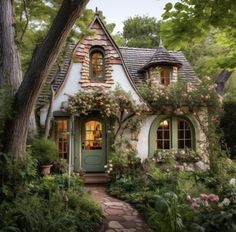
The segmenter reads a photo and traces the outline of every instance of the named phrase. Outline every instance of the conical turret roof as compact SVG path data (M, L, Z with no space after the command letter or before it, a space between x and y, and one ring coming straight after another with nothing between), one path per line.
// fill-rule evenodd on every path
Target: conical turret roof
M182 63L170 54L163 45L160 45L156 50L153 56L152 57L139 71L140 72L144 71L153 66L163 65L172 66L182 66Z

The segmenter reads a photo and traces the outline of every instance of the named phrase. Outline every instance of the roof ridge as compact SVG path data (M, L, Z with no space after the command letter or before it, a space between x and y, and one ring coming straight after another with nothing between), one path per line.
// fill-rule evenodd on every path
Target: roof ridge
M132 47L121 46L118 48L122 49L126 49L135 50L139 50L143 49L148 50L157 50L154 48L146 48Z

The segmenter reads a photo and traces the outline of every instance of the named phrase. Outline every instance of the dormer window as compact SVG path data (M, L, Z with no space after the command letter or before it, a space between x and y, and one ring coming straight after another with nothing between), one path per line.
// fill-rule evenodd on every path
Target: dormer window
M102 48L98 47L93 47L90 52L90 79L93 81L103 81L105 78L105 68L104 55L104 51Z
M160 72L160 83L165 86L168 86L170 84L171 80L171 72L170 70L166 68L162 68Z

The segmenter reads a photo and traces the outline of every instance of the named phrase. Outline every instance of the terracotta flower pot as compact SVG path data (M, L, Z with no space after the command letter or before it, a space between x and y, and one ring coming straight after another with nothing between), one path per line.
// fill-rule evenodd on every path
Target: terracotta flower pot
M40 171L41 175L46 176L50 175L52 165L41 165L40 167Z

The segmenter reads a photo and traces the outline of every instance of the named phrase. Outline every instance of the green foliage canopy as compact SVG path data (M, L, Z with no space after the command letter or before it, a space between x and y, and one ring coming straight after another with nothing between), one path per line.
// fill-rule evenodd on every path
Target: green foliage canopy
M38 46L45 36L61 4L61 0L36 0L38 1L30 0L16 0L15 2L16 22L17 42L19 46L21 55L22 67L24 72L26 71L30 61L34 48ZM73 28L67 40L67 43L76 42L80 39L85 35L92 34L88 27L94 16L94 12L90 9L86 9L80 18L76 23ZM108 24L105 19L102 12L99 11L100 16L103 20L111 34L115 26L115 23Z
M167 45L172 48L177 48L189 51L188 47L193 44L200 44L207 40L216 47L218 47L218 49L214 54L214 59L209 59L209 65L213 64L225 69L233 69L236 65L236 43L235 39L236 33L236 6L234 0L221 1L217 0L208 1L202 0L181 0L173 6L170 2L165 6L165 12L163 15L164 22L162 25L161 31ZM201 52L203 53L207 53L207 48ZM220 49L221 49L220 53L216 52ZM213 35L209 35L213 32Z
M123 36L126 42L125 41L125 45L129 47L136 47L153 48L157 47L159 44L160 37L159 39L160 24L157 20L157 19L153 17L143 16L134 16L136 17L131 17L124 21Z

